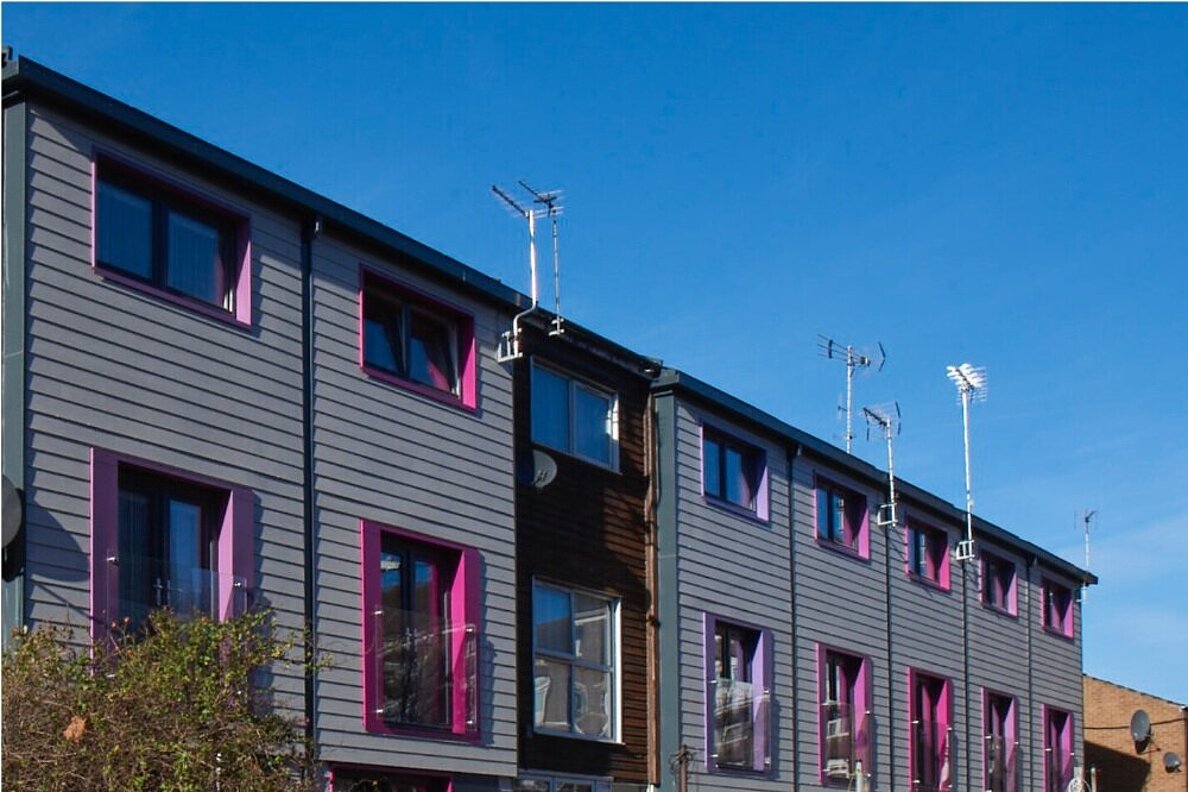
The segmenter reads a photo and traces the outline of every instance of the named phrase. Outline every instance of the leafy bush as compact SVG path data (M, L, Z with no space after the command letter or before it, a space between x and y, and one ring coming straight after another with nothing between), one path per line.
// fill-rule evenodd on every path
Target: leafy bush
M2 685L3 725L2 748L3 778L6 789L57 790L288 790L315 789L315 777L300 722L277 713L266 700L267 686L253 685L252 679L277 664L287 664L302 638L279 639L267 613L249 613L224 623L201 617L184 621L164 610L153 613L145 630L137 635L126 631L79 648L63 628L43 627L17 637L4 659Z

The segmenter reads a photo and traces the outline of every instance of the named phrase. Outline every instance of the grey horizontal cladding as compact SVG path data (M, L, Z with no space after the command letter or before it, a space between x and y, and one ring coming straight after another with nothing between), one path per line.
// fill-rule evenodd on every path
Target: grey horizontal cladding
M29 157L27 420L26 506L29 517L28 612L32 620L86 625L90 616L90 449L101 448L247 487L255 499L258 596L276 609L276 623L284 630L300 630L302 564L289 550L300 535L292 529L301 521L298 338L290 283L297 264L283 254L296 248L278 238L286 224L247 205L253 229L269 228L274 237L265 243L254 235L253 294L258 319L250 330L235 328L98 277L91 267L90 154L96 144L134 154L100 132L33 106ZM273 690L279 703L291 703L301 687L299 670L282 664L274 668ZM194 184L209 194L213 187Z
M691 767L694 785L726 790L784 789L793 772L791 718L794 680L792 665L791 565L788 532L789 495L784 450L724 418L677 399L675 406L675 474L678 607L679 616L679 684L680 742L695 748L697 759ZM770 630L773 639L772 700L772 771L762 775L719 772L708 775L702 752L709 726L706 722L705 651L703 618L705 613ZM765 520L707 501L702 491L700 425L708 425L764 450L768 483L768 514Z
M510 375L492 361L502 315L460 292L446 292L429 280L350 246L331 234L314 241L315 454L314 474L317 491L316 621L320 638L339 656L334 667L318 675L316 737L326 760L455 773L510 776L516 773L515 562ZM476 742L366 733L363 722L362 612L360 523L363 518L479 550L481 558L483 608L480 613L480 740ZM359 366L359 266L393 274L421 291L471 312L475 320L480 409L472 411L369 375Z

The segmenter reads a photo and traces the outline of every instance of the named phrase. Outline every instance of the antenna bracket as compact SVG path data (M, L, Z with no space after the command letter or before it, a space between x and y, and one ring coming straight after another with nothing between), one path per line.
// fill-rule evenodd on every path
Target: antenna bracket
M962 562L975 560L976 556L975 549L975 543L973 539L966 539L958 542L955 548L953 555L954 560Z
M889 503L881 504L878 508L876 519L876 525L881 528L890 527L895 527L898 523L896 505L893 501Z

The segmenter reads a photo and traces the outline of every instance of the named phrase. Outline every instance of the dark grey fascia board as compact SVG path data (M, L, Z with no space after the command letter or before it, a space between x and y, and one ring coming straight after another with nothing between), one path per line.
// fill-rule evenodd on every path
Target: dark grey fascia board
M719 412L724 413L781 442L795 447L843 470L852 477L878 485L886 485L887 473L821 439L807 433L697 378L676 369L665 368L652 384L655 392L672 391L687 395ZM1037 545L975 515L974 532L996 543L1034 557L1050 570L1086 585L1094 585L1099 582L1096 576ZM958 525L964 524L965 512L928 491L897 477L896 486L900 495Z
M173 156L215 171L231 182L243 185L287 207L301 218L319 217L328 230L359 238L365 242L410 258L421 264L429 274L460 284L470 291L511 310L521 310L530 304L531 299L497 280L395 230L144 112L93 89L22 56L7 64L3 72L3 89L6 100L16 92L95 118L152 142Z

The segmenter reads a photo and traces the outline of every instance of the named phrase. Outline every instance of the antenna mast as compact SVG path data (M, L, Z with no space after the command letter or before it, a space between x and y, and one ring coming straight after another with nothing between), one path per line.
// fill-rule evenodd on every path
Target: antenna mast
M852 402L854 373L857 368L868 368L876 363L876 358L860 353L851 345L843 346L827 336L819 335L818 346L822 355L830 359L844 360L846 367L846 405L844 409L846 418L845 449L847 453L852 453L853 430L852 425ZM881 371L885 361L885 351L881 343L876 342L878 347L877 366L876 370Z
M872 427L878 427L879 431L884 435L887 449L889 492L889 499L887 503L880 506L877 519L878 526L895 529L898 523L897 516L897 501L893 457L893 437L901 431L900 410L897 401L886 405L863 407L863 413L867 423L867 439L869 440Z
M1085 553L1085 570L1087 573L1090 569L1090 523L1097 513L1097 510L1087 509L1083 514ZM1083 587L1081 595L1083 600L1088 587Z
M966 539L958 544L953 557L959 561L969 561L975 559L975 553L972 526L973 496L972 498L969 429L969 406L971 401L985 401L987 382L984 368L976 368L967 362L956 366L947 366L947 376L957 387L962 410L964 447L966 502Z
M528 227L531 292L531 306L513 317L512 330L503 333L497 356L498 363L506 363L521 357L521 321L539 308L539 296L537 272L536 219L544 215L550 218L552 225L555 311L549 336L556 336L564 332L560 310L558 218L563 209L559 206L560 191L537 192L521 180L518 184L531 195L534 203L541 204L545 208L530 208L522 205L495 184L491 186L492 192L517 215L525 219Z

